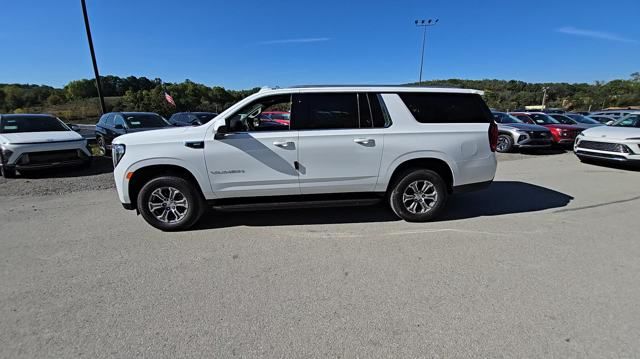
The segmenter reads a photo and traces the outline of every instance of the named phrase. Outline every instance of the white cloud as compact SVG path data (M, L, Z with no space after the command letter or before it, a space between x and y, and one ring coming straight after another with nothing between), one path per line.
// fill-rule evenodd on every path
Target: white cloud
M263 41L259 43L263 45L278 44L282 44L303 43L307 43L320 42L329 41L330 39L325 37L322 37L318 38L305 38L289 39L273 40Z
M630 43L640 43L636 40L627 38L612 33L600 31L581 29L569 26L566 26L555 30L557 32L570 35L588 37L592 38L612 41Z

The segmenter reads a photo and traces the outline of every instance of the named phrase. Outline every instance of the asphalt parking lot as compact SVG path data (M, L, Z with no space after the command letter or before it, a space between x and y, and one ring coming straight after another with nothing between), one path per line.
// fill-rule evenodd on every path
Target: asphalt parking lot
M453 197L446 217L434 223L412 224L399 221L383 206L328 209L225 213L210 213L194 231L167 234L154 229L118 204L107 162L99 161L89 175L69 171L0 182L0 358L66 357L526 357L599 358L640 357L640 223L636 219L640 203L640 172L580 163L571 153L543 155L501 154L496 182L485 191Z

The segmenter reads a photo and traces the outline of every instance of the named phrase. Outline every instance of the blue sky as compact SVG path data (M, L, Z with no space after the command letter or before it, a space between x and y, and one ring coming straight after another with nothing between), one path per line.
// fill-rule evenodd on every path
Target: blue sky
M640 70L640 28L638 24L639 0L625 0L485 1L367 1L363 0L279 1L239 0L235 1L95 0L87 0L98 61L102 74L145 76L175 82L187 80L237 89L259 86L283 86L314 83L403 83L417 81L421 33L412 22L418 18L439 18L440 22L427 33L424 79L464 78L469 79L497 78L541 82L551 81L584 82L628 78L630 73ZM61 86L70 80L93 77L79 0L8 0L3 3L0 15L0 41L3 50L0 59L0 83L15 82Z

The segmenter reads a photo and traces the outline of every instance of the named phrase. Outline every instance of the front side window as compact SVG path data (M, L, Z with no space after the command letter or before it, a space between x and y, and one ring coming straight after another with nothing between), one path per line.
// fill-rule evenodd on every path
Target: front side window
M299 95L294 103L293 118L294 128L301 130L340 129L352 129L359 128L359 114L358 97L356 93L314 93L312 94L303 94Z
M126 114L124 119L128 127L133 129L142 128L157 128L166 127L170 124L160 116L156 114L145 114L141 113L139 114Z
M48 116L6 116L1 118L0 127L0 133L12 133L35 132L63 131L67 131L71 130L57 118Z
M119 125L123 128L125 128L125 122L122 116L118 115L115 116L114 126L118 126Z
M443 93L415 92L417 93L400 93L399 95L416 120L421 123L488 123L492 121L493 117L490 111L480 96L475 94Z
M292 99L290 94L282 95L267 96L254 101L239 110L228 118L226 122L230 127L229 132L236 132L273 131L286 131L290 130L290 122L288 117L286 121L273 118L272 114L275 112L282 113L290 113L292 104Z

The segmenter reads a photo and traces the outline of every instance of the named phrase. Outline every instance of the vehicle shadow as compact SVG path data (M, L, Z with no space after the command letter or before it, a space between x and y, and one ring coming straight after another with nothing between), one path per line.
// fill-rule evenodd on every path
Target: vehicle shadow
M640 165L637 165L621 163L605 161L591 160L583 160L581 163L588 166L599 167L629 171L640 172Z
M32 179L47 178L60 178L77 177L90 176L113 172L113 166L111 158L100 156L94 156L93 161L90 167L65 167L28 171L20 172L20 177Z
M567 152L567 150L563 148L553 147L552 148L536 149L520 149L519 152L520 154L525 155L541 156L544 155L558 155L563 154Z
M547 188L527 183L515 181L496 181L488 188L481 191L452 196L442 217L435 221L441 221L467 219L486 216L492 216L539 211L548 209L566 207L574 197ZM192 230L199 230L225 228L241 226L276 226L322 224L368 223L400 221L388 207L385 202L375 206L301 209L285 209L254 211L232 212L208 211Z
M481 191L455 195L451 197L446 212L436 221L456 220L487 216L495 216L509 214L532 212L567 206L574 198L566 194L537 185L516 181L496 181L486 189Z

